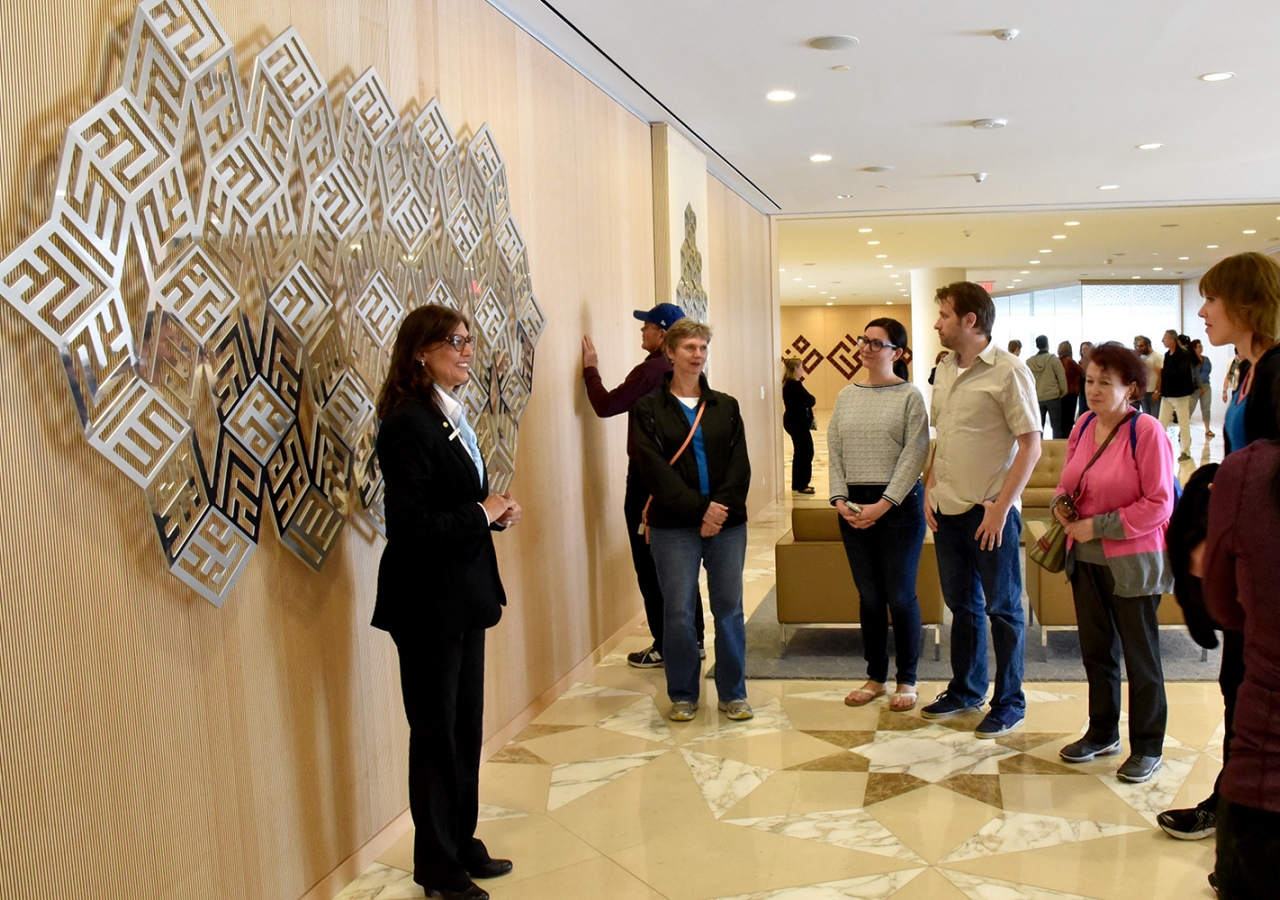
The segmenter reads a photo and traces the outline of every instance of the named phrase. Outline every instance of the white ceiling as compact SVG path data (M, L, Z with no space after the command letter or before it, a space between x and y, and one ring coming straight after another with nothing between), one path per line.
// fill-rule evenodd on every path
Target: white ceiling
M783 268L814 261L834 281L862 284L857 303L879 296L855 228L869 224L897 237L889 263L901 268L961 265L977 280L1002 280L1022 268L1041 270L1040 285L1088 277L1159 276L1133 260L1192 256L1165 271L1201 271L1226 252L1273 247L1266 239L1280 235L1279 209L1228 210L1232 204L1280 204L1280 117L1275 114L1280 58L1276 50L1280 5L1274 0L1077 0L1073 3L918 0L908 3L853 4L845 0L488 0L643 119L671 123L707 152L709 170L763 212L784 217L779 229ZM807 39L826 34L852 34L861 42L850 50L820 51L805 46ZM996 117L1009 120L1002 130L974 130L969 122ZM795 91L796 100L777 105L764 97L775 88ZM1206 84L1198 76L1219 70L1237 73L1232 80ZM1053 265L1025 266L1042 248L1053 249ZM1080 220L1065 241L1051 241L1067 220ZM1015 41L996 40L994 30L1019 28ZM784 303L800 301L788 288L788 273L782 282ZM867 218L863 223L829 221L832 214ZM1131 212L1141 207L1178 207L1157 213ZM831 154L831 162L809 162L814 153ZM1144 142L1163 142L1158 150L1136 150ZM893 166L890 172L866 173L867 166ZM1259 229L1250 240L1238 232Z

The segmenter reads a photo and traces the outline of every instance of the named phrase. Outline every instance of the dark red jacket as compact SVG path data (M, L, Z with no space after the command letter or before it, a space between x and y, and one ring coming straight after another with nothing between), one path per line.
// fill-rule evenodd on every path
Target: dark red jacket
M653 352L641 363L633 368L624 381L614 391L609 391L604 387L598 369L593 366L585 368L583 374L589 400L596 414L602 419L629 412L639 399L650 393L663 383L663 376L672 371L672 363L660 349ZM635 457L634 440L629 430L627 444L628 457Z

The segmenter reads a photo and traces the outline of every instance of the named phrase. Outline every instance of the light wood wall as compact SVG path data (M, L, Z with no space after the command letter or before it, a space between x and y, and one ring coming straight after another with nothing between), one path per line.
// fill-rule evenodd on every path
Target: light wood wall
M891 317L902 323L910 336L912 327L910 304L897 304L890 306L881 304L861 306L787 306L781 308L781 346L785 352L798 337L804 336L825 358L813 372L805 378L805 387L817 398L817 408L825 410L833 407L839 391L850 383L825 357L846 335L859 336L868 322L881 317ZM865 370L860 370L852 381L864 382L867 376ZM782 368L779 361L774 367L780 380Z
M0 898L36 898L58 890L127 897L297 898L405 808L406 738L393 643L369 626L380 543L349 526L322 573L311 573L268 533L222 610L213 608L166 573L144 495L84 442L54 349L8 305L0 303L0 588ZM621 516L626 424L595 420L580 385L580 337L590 330L605 361L639 360L638 327L630 310L650 306L654 294L650 127L631 116L481 0L211 0L212 9L235 42L245 74L256 51L294 24L329 82L348 84L368 66L377 67L394 101L407 107L438 95L455 131L490 123L508 166L513 211L528 243L535 286L549 322L538 349L534 393L523 420L514 490L525 506L525 522L497 541L511 606L489 638L486 729L495 732L640 611ZM65 127L115 86L135 6L128 0L46 0L0 5L0 254L6 255L46 217ZM779 460L773 394L749 404L778 350L766 221L713 180L709 262L718 291L717 386L738 395L750 413L754 508L776 495Z

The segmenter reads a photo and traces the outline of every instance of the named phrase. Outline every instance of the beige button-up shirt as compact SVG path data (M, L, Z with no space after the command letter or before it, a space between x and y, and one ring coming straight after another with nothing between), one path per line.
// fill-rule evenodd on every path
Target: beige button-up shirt
M1039 410L1034 380L1025 362L990 342L966 370L957 366L958 353L950 353L937 367L930 415L938 433L933 468L935 481L929 497L934 509L944 515L958 515L985 501L997 499L1017 453L1017 436L1039 431ZM1020 498L1015 498L1015 507L1020 508Z

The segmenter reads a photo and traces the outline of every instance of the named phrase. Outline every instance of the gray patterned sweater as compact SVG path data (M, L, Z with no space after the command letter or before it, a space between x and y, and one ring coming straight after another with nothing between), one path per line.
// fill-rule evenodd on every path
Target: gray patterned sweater
M840 391L833 411L828 432L830 501L847 497L847 486L853 484L886 484L884 498L895 505L900 504L920 477L927 459L929 446L928 417L921 392L909 381L897 384L877 386L851 384Z

